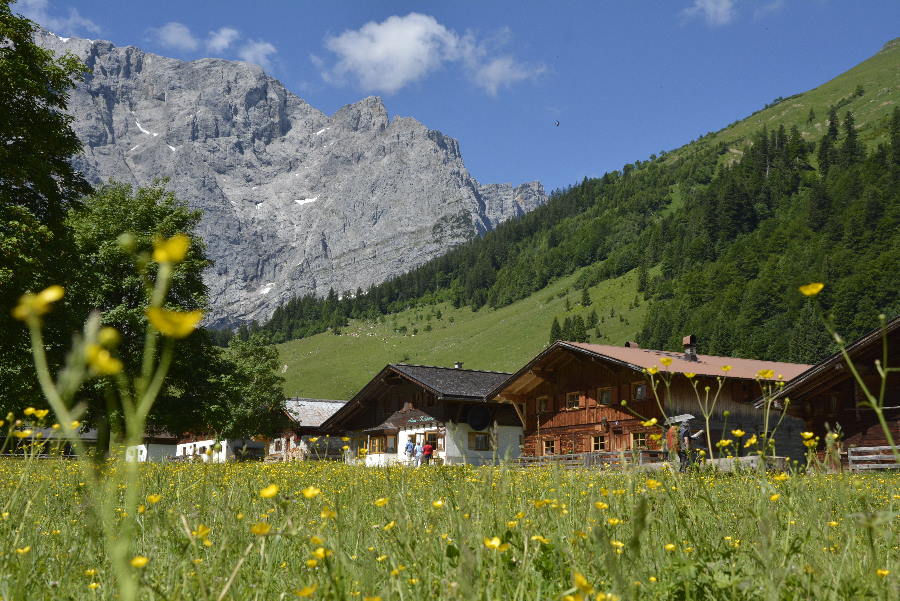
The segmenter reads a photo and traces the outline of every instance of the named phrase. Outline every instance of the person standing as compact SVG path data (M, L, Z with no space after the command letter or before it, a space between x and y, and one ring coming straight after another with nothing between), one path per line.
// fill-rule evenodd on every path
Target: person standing
M423 448L421 444L417 442L414 447L415 465L417 467L421 465L423 458Z
M423 461L425 465L428 465L432 458L433 454L434 448L431 442L426 440L425 444L423 447Z
M689 420L683 420L678 427L678 452L680 463L680 472L685 472L689 466L689 456L691 433Z
M414 461L415 451L415 444L413 438L409 438L405 446L405 455L410 465L413 465Z

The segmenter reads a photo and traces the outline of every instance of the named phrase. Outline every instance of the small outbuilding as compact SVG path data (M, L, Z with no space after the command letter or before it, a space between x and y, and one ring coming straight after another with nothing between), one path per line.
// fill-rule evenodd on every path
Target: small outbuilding
M337 459L343 456L342 448L345 443L338 437L330 437L321 428L322 424L339 410L347 402L340 400L305 398L296 397L286 400L284 409L289 425L279 436L272 439L268 445L267 461L282 461L312 459Z

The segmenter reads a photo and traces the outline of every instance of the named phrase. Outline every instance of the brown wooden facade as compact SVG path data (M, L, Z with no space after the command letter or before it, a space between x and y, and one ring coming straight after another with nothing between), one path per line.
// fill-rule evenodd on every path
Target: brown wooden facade
M566 343L557 343L508 380L495 394L499 400L516 404L524 422L523 455L530 456L606 451L648 450L660 449L662 440L654 440L651 435L662 433L660 426L642 426L643 421L654 418L661 424L665 419L651 387L651 380L642 367L609 358ZM710 432L713 443L720 439L724 431L740 428L749 436L763 431L763 412L752 406L760 391L757 381L745 378L732 378L720 370L724 379L710 424ZM697 417L691 424L696 429L703 427L697 399L697 389L702 396L707 385L715 393L720 383L712 375L696 375L690 380L681 373L657 375L657 393L667 416L690 413ZM799 436L803 423L789 418L783 436L783 451L795 455L803 454ZM659 355L648 359L650 366L659 365ZM697 444L706 447L705 435ZM668 390L661 379L669 378ZM791 435L797 440L788 442Z

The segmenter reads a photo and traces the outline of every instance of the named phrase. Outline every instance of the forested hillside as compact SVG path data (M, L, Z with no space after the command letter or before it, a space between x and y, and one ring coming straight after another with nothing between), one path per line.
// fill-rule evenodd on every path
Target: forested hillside
M650 306L638 340L646 347L677 348L684 333L700 336L702 352L810 362L831 350L829 339L822 333L820 311L833 314L836 327L848 338L872 328L879 312L900 312L897 264L900 257L900 112L897 108L900 48L888 45L879 55L820 88L776 103L750 119L766 125L749 134L741 122L671 153L635 163L553 194L548 204L413 271L366 291L331 293L327 299L299 298L278 309L270 322L260 327L276 342L305 337L331 328L336 334L349 318L370 318L440 301L487 311L530 296L558 278L580 270L574 286L580 290L637 268L638 289ZM813 301L805 301L796 291L797 285L813 280L826 281L826 290ZM796 124L797 104L807 112L806 123ZM853 119L855 108L865 113L863 125ZM779 122L778 115L791 115L790 128ZM547 315L546 326L549 336L553 315ZM557 334L571 338L572 327ZM808 99L829 104L812 106Z

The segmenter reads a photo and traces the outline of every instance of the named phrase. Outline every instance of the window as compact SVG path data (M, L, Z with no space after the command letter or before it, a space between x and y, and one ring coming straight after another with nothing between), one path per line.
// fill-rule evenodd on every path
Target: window
M566 394L566 409L576 409L580 408L580 398L581 396L580 392L570 392Z
M647 449L647 436L648 436L646 432L641 432L637 433L632 433L632 449Z
M367 451L371 454L378 454L385 453L386 441L385 436L374 436L370 438L369 451Z
M607 450L606 440L606 436L591 436L592 440L591 449L594 452L599 452Z
M556 440L543 440L543 455L552 455L556 454Z
M644 400L648 399L648 388L645 382L632 383L632 399L637 401Z
M486 433L472 432L468 432L468 449L475 451L492 451L490 435Z
M396 443L397 437L393 435L386 437L386 448L385 452L393 454L397 452Z
M282 452L282 439L276 439L274 442L274 452Z
M443 436L436 432L427 432L424 439L426 444L431 444L435 451L442 451L444 448L444 441Z
M547 413L550 409L549 397L545 396L542 396L537 399L538 403L538 413Z
M597 392L597 398L598 404L603 405L612 405L612 388L600 388Z

